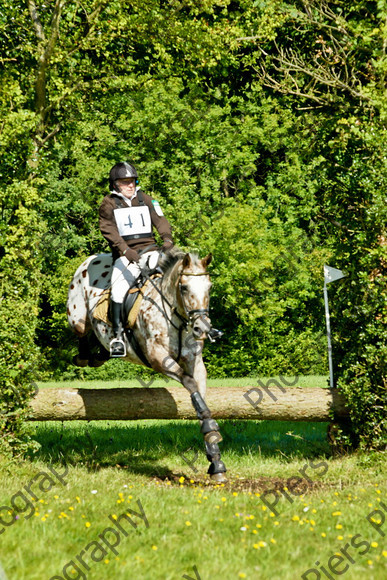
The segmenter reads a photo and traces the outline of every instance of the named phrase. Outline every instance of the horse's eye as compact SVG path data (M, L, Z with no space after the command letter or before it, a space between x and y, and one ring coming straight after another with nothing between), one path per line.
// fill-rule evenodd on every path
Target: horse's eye
M183 293L187 292L188 288L188 286L186 285L181 285L181 290Z

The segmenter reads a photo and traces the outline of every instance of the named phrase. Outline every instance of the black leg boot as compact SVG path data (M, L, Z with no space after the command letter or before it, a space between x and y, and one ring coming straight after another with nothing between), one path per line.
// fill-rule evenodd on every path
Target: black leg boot
M113 330L115 338L110 342L110 357L126 357L126 349L124 341L122 339L122 333L123 329L121 321L121 312L122 304L112 301L112 320Z

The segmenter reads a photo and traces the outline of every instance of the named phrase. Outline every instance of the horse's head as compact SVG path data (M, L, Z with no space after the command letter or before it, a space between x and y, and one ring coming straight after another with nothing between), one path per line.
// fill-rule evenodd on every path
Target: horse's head
M209 306L211 283L209 273L206 268L210 263L213 255L209 254L206 257L201 259L188 253L186 253L182 261L178 281L178 302L183 315L187 318L192 329L193 335L196 340L202 340L207 337L211 329L211 322L209 316Z

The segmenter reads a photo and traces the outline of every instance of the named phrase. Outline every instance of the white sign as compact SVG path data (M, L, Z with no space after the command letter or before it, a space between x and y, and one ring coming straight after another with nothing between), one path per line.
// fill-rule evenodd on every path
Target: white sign
M139 206L137 207L118 208L114 210L114 215L119 233L123 237L144 234L151 234L152 230L150 213L148 206Z

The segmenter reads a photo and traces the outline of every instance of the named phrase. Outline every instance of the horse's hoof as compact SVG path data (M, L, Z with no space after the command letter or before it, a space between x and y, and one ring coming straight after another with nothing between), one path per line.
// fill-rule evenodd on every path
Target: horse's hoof
M210 476L211 481L215 482L216 483L225 483L228 481L224 473L215 473Z
M106 361L106 359L104 360L99 359L92 357L88 362L88 366L93 368L97 368L103 365Z
M79 355L77 355L73 357L72 361L74 365L80 367L84 367L88 366L89 362L89 360L80 358Z

